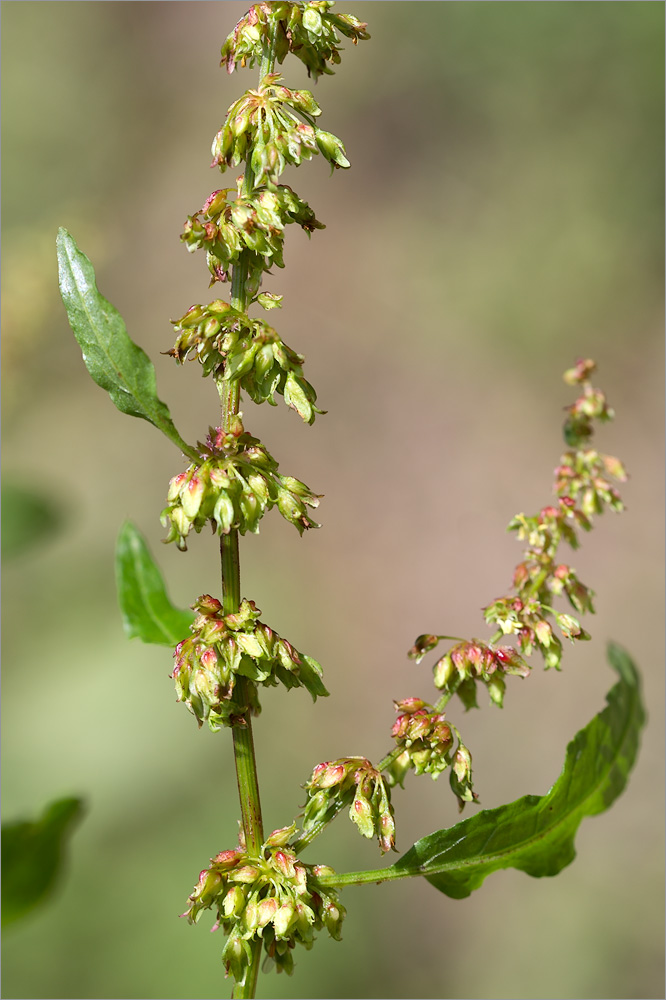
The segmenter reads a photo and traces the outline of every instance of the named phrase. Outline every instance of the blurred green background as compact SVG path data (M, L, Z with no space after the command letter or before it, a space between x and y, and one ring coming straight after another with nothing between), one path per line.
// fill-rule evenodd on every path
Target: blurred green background
M631 786L610 813L582 824L577 862L553 881L500 872L468 900L453 902L419 881L347 891L344 943L328 941L298 955L296 978L264 977L260 997L650 998L663 996L663 282L663 4L655 2L357 2L338 6L369 22L372 40L346 49L340 69L317 84L323 127L343 137L354 169L331 176L320 161L286 177L329 227L309 243L300 231L287 236L286 267L264 285L286 296L275 323L289 344L308 355L307 373L329 413L309 429L289 410L245 406L246 422L291 473L324 494L321 529L300 540L290 526L273 515L241 546L243 589L277 630L322 662L332 697L314 708L304 692L268 692L256 732L267 828L288 824L303 800L299 785L320 760L353 753L379 758L387 749L393 698L432 694L429 665L410 665L404 652L423 630L485 636L479 608L506 589L521 548L503 529L515 511L532 512L547 502L560 444L561 409L572 397L559 376L578 356L593 356L618 419L600 434L600 447L624 458L630 469L626 515L604 517L573 563L598 595L592 643L568 650L564 672L511 681L504 711L453 712L474 755L477 788L485 807L548 788L559 772L568 740L601 706L614 678L605 664L604 643L610 636L630 650L643 670L650 722ZM3 996L15 998L214 998L230 993L219 958L223 941L175 919L209 856L235 843L237 811L229 735L200 731L174 699L169 651L124 641L115 601L112 551L119 524L130 516L147 535L180 606L219 588L215 546L197 536L186 555L162 546L158 517L169 478L183 467L172 446L147 424L121 416L88 377L58 299L54 243L57 226L65 225L96 264L99 285L156 363L159 389L185 439L195 440L216 420L216 394L193 363L182 370L161 354L174 340L168 320L209 295L203 255L188 256L178 239L183 221L221 181L208 170L210 140L242 88L255 85L255 70L228 77L217 68L220 43L246 8L237 2L3 2L2 6L4 480L8 486L45 495L56 512L44 539L4 563L3 815L9 820L33 815L57 795L83 794L89 814L73 839L68 876L51 905L4 937ZM399 848L457 818L448 785L423 777L395 796ZM345 870L376 865L377 850L341 818L305 856ZM301 64L285 64L287 83L305 85Z

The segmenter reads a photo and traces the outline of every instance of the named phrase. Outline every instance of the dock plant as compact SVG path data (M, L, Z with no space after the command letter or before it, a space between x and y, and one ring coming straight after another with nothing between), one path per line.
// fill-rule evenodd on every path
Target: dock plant
M386 755L375 763L351 747L351 755L312 764L311 773L293 776L303 789L303 811L272 832L264 829L252 727L262 711L271 711L271 687L304 688L314 701L327 695L322 666L283 636L270 611L265 615L241 586L239 543L272 509L303 535L321 526L313 519L322 498L281 463L250 430L253 404L285 405L308 425L323 413L298 348L287 343L276 320L283 297L264 288L264 279L283 267L286 227L299 226L308 238L324 229L313 208L282 180L284 173L319 155L335 172L351 167L343 141L321 127L322 109L310 90L291 88L281 70L299 58L314 82L340 64L343 39L356 45L369 39L367 26L350 14L337 13L331 0L255 3L222 45L222 64L229 74L244 68L257 70L254 86L232 102L212 142L213 167L227 182L188 215L180 238L189 252L201 252L210 275L211 302L191 304L173 323L175 340L167 352L177 366L195 362L217 393L209 426L194 444L183 440L157 393L154 364L130 338L118 312L98 291L92 264L64 228L57 239L61 294L88 371L122 412L151 422L176 445L173 477L164 485L163 538L184 552L195 543L219 550L222 586L218 594L193 595L191 612L171 605L160 573L138 529L127 521L120 530L116 558L119 600L127 635L172 647L175 695L194 719L233 743L239 798L239 843L210 845L210 862L192 861L194 882L183 914L192 925L209 912L224 941L218 948L235 997L254 997L260 965L291 974L301 945L310 950L321 932L340 940L345 916L343 888L417 876L453 900L468 896L495 870L512 867L535 877L555 875L575 858L574 837L582 818L607 810L623 789L636 756L643 717L637 673L628 654L612 643L607 654L619 676L603 710L569 742L562 771L546 794L526 796L496 809L481 810L463 718L482 701L501 708L513 684L528 678L536 663L559 672L567 645L590 640L581 618L594 611L594 594L564 550L575 550L604 510L622 511L617 485L627 478L622 463L594 447L595 426L614 417L602 391L594 385L595 362L580 359L563 376L571 392L564 427L565 450L557 464L552 498L534 514L517 513L508 525L523 549L503 594L486 603L477 636L451 635L451 621L427 622L407 655L416 663L431 659L432 679L412 668L413 695L386 704ZM454 826L426 835L393 862L371 870L337 873L322 859L302 860L306 849L341 812L385 855L396 851L396 815L400 786L423 775L446 779L459 808L473 812Z

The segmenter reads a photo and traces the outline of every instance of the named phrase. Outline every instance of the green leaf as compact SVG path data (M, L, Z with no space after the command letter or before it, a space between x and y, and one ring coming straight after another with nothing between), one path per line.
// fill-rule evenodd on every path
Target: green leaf
M64 850L66 839L83 816L83 801L77 798L63 798L50 804L39 820L2 824L2 926L8 925L20 919L46 900L54 888L64 864Z
M481 885L487 876L497 870L513 867L535 877L555 875L575 859L574 836L582 819L607 810L626 786L628 775L636 759L640 732L646 718L640 698L638 673L628 654L615 644L610 644L607 657L620 676L620 680L607 695L607 707L576 735L568 747L563 772L545 796L528 795L510 804L481 812L449 829L439 831L420 840L386 872L388 878L422 874L436 888L452 898L464 898Z
M189 457L198 460L197 452L183 441L173 423L167 406L157 397L155 370L153 364L143 350L130 339L120 313L98 292L93 268L88 258L78 248L73 237L62 227L57 235L57 249L60 289L71 327L82 351L84 361L93 380L109 393L112 401L121 412L147 420L159 429Z
M191 610L180 610L174 607L168 598L161 573L154 561L143 537L131 522L127 521L121 526L116 545L116 575L118 598L126 633L130 638L137 637L145 642L173 647L189 634L189 627L196 617Z
M5 481L2 486L2 557L7 558L19 555L24 551L37 545L42 544L59 531L63 521L62 512L48 497Z

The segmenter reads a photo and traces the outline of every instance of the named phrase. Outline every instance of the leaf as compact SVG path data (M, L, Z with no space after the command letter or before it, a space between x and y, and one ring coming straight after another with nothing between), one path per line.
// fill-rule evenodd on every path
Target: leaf
M98 292L93 267L86 255L79 250L73 237L62 227L57 235L57 250L60 290L71 327L82 351L85 364L93 380L109 393L112 401L121 412L147 420L159 429L189 457L198 460L197 452L183 441L173 423L167 406L157 397L155 370L153 364L143 350L130 339L120 313Z
M46 808L41 818L34 822L27 821L2 824L2 926L8 925L22 918L48 898L54 888L63 868L65 842L83 816L83 801L77 798L63 798L52 803Z
M145 642L173 647L189 634L189 627L196 617L191 610L178 610L169 600L161 573L154 561L142 535L129 520L121 526L116 545L116 575L118 598L126 633L130 638L137 637Z
M63 519L61 510L48 497L6 481L2 485L2 558L13 557L34 546L45 542L60 529Z
M481 812L449 829L439 831L421 839L385 873L390 877L423 874L433 886L452 898L464 898L481 885L487 876L497 870L513 867L535 877L554 876L575 859L574 837L582 818L604 812L622 792L637 755L640 731L646 719L640 698L638 673L628 654L612 642L607 650L610 663L620 675L620 680L607 695L607 707L579 732L568 746L563 772L545 796L528 795L510 804Z

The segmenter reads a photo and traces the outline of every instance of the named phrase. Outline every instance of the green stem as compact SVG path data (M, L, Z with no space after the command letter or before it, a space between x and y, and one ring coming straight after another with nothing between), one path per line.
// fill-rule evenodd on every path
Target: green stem
M343 808L350 805L354 795L354 790L352 787L349 791L333 804L329 813L301 835L298 839L289 846L297 855L320 835L335 818Z
M400 756L404 749L400 747L396 747L386 755L379 763L376 768L380 771L384 771Z
M261 939L256 939L250 942L250 946L252 951L252 961L247 967L243 980L235 983L231 996L232 1000L252 1000L255 996L260 964L262 942Z
M334 873L318 877L318 881L324 886L332 888L343 888L351 885L376 884L387 881L423 875L424 873L419 867L411 868L398 868L392 867L345 873Z
M251 716L249 711L245 716L244 724L233 728L233 744L242 821L246 846L249 853L258 855L264 839ZM240 569L238 532L233 530L227 535L223 535L220 542L223 608L225 614L237 613L240 603ZM240 391L237 383L230 383L223 394L222 417L224 430L229 429L232 418L238 413ZM242 700L244 693L243 689L248 683L247 679L239 677L237 681L238 694ZM234 281L239 280L234 272Z
M524 595L527 597L537 597L542 587L550 574L552 570L552 564L553 560L551 560L551 565L542 569L534 580L526 590Z
M442 695L435 705L436 712L441 713L455 693L462 680L458 679L451 687L451 688Z
M233 746L243 830L248 854L259 856L264 837L251 716L248 710L243 725L233 726ZM223 606L225 614L236 613L240 604L240 570L238 530L232 530L220 540ZM236 983L231 997L241 1000L251 1000L255 997L261 954L262 940L258 939L252 942L252 959L241 982ZM231 303L234 308L246 312L248 304L247 288L249 256L247 250L232 270ZM226 382L220 381L218 387L221 399L223 430L229 430L233 419L239 413L240 387L237 381ZM260 69L260 79L273 70L275 58L275 32L273 29L265 46ZM251 194L254 186L254 175L249 160L246 164L243 188L245 194ZM249 682L245 678L237 677L238 695L243 698L244 688Z

